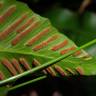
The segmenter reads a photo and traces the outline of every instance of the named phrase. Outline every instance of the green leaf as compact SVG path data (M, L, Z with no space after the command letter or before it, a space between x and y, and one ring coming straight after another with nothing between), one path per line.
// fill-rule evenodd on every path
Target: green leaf
M77 30L79 26L78 19L78 14L76 14L76 13L71 11L67 9L62 8L59 6L60 7L56 7L58 6L54 7L50 10L44 13L43 15L51 20L52 24L57 28L62 31L65 30Z
M95 33L96 27L96 17L95 13L87 12L85 12L82 18L82 19L81 23L82 21L81 25L82 23L81 28L82 29L78 30L77 34L78 32L79 36L77 38L77 44L80 45L84 44L84 43L88 42L93 39L96 38L96 31Z
M3 86L1 87L0 85L0 95L2 96L6 96L8 92L8 86Z
M96 39L91 42L79 48L77 48L77 47L73 41L69 39L64 35L62 34L52 26L48 19L42 17L36 14L31 10L30 10L26 4L13 0L1 0L0 3L0 51L0 79L3 81L0 81L0 85L11 82L30 73L35 73L40 70L42 70L42 75L47 74L49 74L53 76L60 76L81 75L92 75L96 74L95 66L95 62L92 58L93 64L89 64L92 61L82 60L85 58L89 59L88 58L90 57L84 50L78 51L79 50L95 43L96 43ZM86 68L84 64L86 63L88 62L89 65L86 64L86 66ZM75 52L74 56L69 56L73 54ZM48 67L49 65L53 65L52 67ZM89 70L87 67L90 66ZM38 74L39 76L39 71Z
M92 54L90 55L96 57L96 44L92 45L94 46L91 46L85 50L89 53L90 54Z

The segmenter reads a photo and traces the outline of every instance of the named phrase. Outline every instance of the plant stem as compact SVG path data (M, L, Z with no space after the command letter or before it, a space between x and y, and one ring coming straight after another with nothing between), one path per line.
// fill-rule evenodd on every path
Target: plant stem
M12 91L18 88L22 87L31 83L33 83L41 80L46 78L48 76L45 75L37 78L24 83L20 84L9 89L8 91Z

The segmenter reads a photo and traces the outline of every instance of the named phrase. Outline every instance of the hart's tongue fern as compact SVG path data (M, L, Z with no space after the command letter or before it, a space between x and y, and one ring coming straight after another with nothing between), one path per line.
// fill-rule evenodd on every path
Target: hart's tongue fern
M76 46L73 41L72 41L64 35L59 32L50 24L49 20L38 15L31 11L26 4L13 0L1 0L0 3L0 81L0 85L6 85L10 87L12 88L10 90L18 88L27 84L44 78L49 74L52 76L62 76L81 75L95 75L96 73L96 64L95 60L88 55L84 50L80 50L95 43L96 43L96 39L80 47ZM43 75L45 75L44 76L29 82L19 85L13 87L11 83L11 82L15 82L15 80L21 77L25 76L29 74L34 74L37 73L36 76ZM6 86L4 87L7 88ZM3 88L2 86L1 89Z

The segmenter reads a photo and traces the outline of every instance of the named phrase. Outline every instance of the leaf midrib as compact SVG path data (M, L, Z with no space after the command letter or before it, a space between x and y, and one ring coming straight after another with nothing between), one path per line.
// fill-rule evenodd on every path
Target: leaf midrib
M5 50L7 49L2 50L4 49L0 49L0 53L8 53L13 54L11 53L18 54L27 55L31 56L29 55L40 57L51 59L55 59L52 57L51 57L39 54L35 52L29 52L21 51L23 50L18 51L11 49Z

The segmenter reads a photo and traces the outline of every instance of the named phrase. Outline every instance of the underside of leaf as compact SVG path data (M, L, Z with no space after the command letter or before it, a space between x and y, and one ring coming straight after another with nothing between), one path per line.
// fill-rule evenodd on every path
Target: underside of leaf
M71 51L76 49L77 47L74 42L69 39L64 35L62 34L52 26L48 19L42 17L36 14L31 10L30 10L26 4L13 0L1 0L0 3L0 80L2 81L15 76L19 74L21 74L26 71L34 69L34 67L40 66L40 65L57 58ZM87 60L87 58L91 57L84 51L82 50L75 53L75 54L59 62L58 62L52 66L44 69L44 70L41 71L42 74L49 74L53 76L61 76L80 75L92 75L96 74L95 63L93 64L94 59Z

